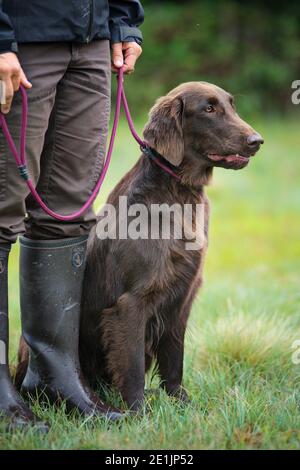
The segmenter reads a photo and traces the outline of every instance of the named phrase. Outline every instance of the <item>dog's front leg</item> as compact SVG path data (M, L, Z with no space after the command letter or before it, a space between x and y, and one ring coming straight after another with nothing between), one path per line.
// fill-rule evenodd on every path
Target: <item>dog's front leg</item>
M188 320L195 295L202 281L201 276L197 276L194 280L193 284L188 295L184 297L182 304L178 298L177 308L170 313L166 315L165 326L164 332L159 342L157 352L157 358L158 368L161 379L161 386L166 390L169 395L174 396L180 400L185 402L189 402L188 394L182 386L184 349L184 339Z
M144 398L145 374L145 319L142 310L134 297L126 293L121 296L114 307L106 309L102 312L101 326L103 343L105 348L108 373L112 377L112 382L119 390L123 399L131 410L136 411L142 406Z
M124 370L122 380L119 388L123 399L132 411L138 411L143 404L144 398L145 376L145 356L144 339L138 338L133 333L130 338L130 344L128 344L127 357L127 363L128 367Z
M177 332L176 336L170 332L166 331L161 338L159 344L157 352L157 360L159 373L161 380L161 387L163 387L170 396L173 396L183 401L188 401L188 396L182 385L183 367L184 345L184 331Z

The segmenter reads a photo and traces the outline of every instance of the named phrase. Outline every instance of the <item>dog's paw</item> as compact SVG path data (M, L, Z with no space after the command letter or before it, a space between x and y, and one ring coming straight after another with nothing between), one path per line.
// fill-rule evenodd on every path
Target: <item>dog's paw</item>
M181 386L172 391L168 391L168 395L173 398L174 398L179 401L183 404L187 404L185 405L191 404L191 401L187 392L182 386Z

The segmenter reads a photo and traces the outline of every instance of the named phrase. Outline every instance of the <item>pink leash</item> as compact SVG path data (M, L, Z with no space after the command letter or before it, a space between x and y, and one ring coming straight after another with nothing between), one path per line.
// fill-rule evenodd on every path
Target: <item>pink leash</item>
M26 155L26 136L28 107L28 103L26 91L24 87L20 85L20 90L22 97L22 112L21 125L20 148L20 155L18 152L16 146L8 128L4 115L0 112L0 126L2 130L20 173L20 175L25 181L33 197L44 211L50 216L61 221L70 221L78 218L91 206L98 194L104 180L109 167L113 151L120 114L121 104L123 105L127 121L132 135L144 152L148 149L147 143L140 138L135 130L124 91L123 80L123 69L121 68L118 73L118 81L116 103L114 119L107 155L101 174L92 193L84 205L77 211L68 215L60 215L49 208L43 201L37 192L35 187L28 173ZM159 166L172 176L179 180L181 178L169 168L161 162L158 158L152 158L155 162Z

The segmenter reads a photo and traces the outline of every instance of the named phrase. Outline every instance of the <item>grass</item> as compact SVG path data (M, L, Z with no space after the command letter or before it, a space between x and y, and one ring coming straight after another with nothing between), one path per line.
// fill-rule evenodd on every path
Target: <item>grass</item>
M299 289L300 231L300 193L299 122L271 122L255 125L267 140L264 148L247 169L240 172L231 172L220 169L216 170L213 184L208 190L212 206L210 233L210 245L205 268L205 284L194 305L187 333L184 382L191 395L191 404L184 407L167 397L164 392L148 395L147 410L141 416L129 419L119 427L97 420L82 420L75 416L67 419L63 411L51 408L43 409L36 401L33 406L35 412L49 421L52 426L48 435L41 437L33 432L0 433L0 448L5 449L251 449L298 449L300 445L300 395L299 391L300 365L294 365L291 360L293 340L300 339L300 293ZM98 207L104 202L109 190L138 156L138 150L133 143L126 128L122 125L108 178L98 201ZM19 327L17 247L15 247L10 263L11 347L11 362L15 364ZM118 396L108 394L108 399L118 404ZM150 383L148 378L148 387L153 388L158 382Z

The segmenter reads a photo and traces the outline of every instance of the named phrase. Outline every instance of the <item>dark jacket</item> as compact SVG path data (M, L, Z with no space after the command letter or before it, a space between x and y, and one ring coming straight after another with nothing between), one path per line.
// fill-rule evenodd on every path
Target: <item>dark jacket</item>
M142 35L138 27L143 22L144 16L143 8L138 0L6 0L0 0L0 52L17 51L17 43L64 41L89 42L95 39L109 39L113 42L121 42L134 40L139 43L142 41Z

